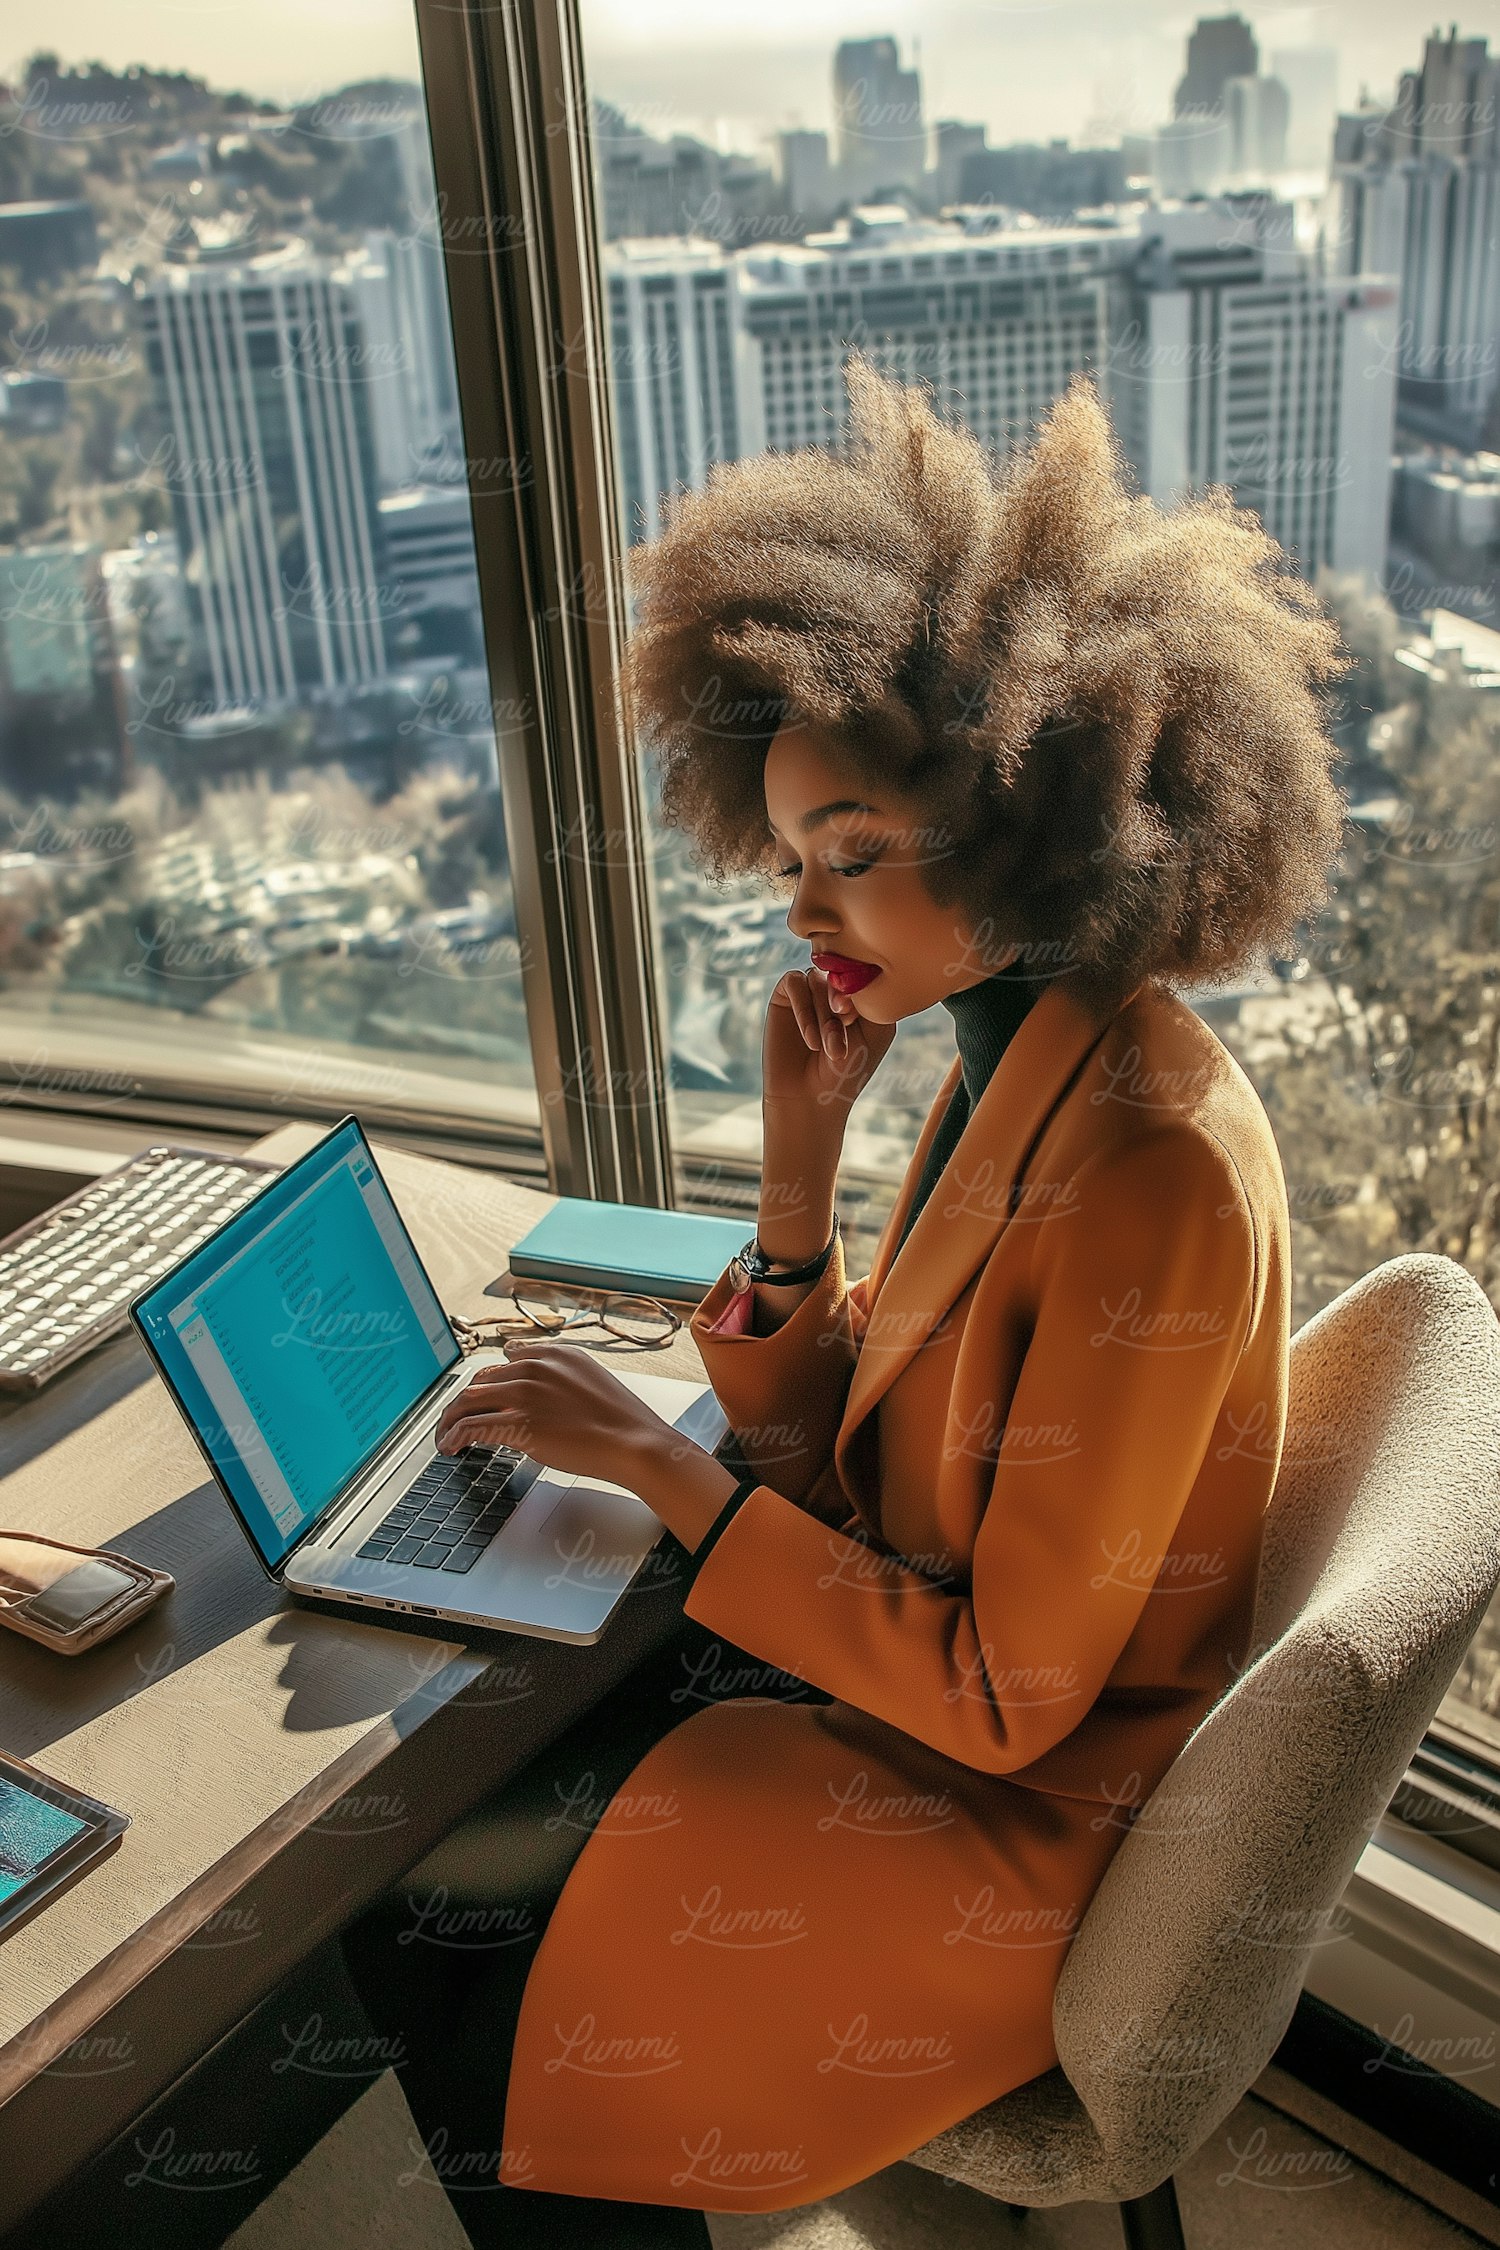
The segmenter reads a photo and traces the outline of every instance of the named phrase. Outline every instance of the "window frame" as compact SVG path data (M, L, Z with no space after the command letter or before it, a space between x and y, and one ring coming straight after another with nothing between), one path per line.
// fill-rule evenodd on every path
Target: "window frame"
M673 1190L666 1092L666 1015L651 933L647 807L620 705L619 675L625 630L624 580L607 378L607 329L578 15L567 0L414 0L428 113L443 120L433 146L466 455L470 461L525 464L510 486L474 501L482 622L496 704L536 714L533 723L507 733L499 768L518 926L530 943L523 984L549 1185L558 1193L671 1207ZM559 833L582 843L559 852Z

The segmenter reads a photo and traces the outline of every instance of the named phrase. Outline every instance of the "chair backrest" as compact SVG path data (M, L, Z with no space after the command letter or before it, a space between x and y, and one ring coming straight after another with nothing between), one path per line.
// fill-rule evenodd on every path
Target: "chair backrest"
M1463 1657L1500 1580L1500 1324L1478 1284L1452 1259L1416 1253L1385 1262L1316 1315L1292 1338L1287 1436L1267 1520L1252 1651L1235 1682L1195 1730L1113 1859L1066 1957L1054 2004L1058 2060L1111 2157L1151 2185L1203 2144L1265 2066L1290 2022L1314 1945L1340 1942L1348 1927L1339 1896Z

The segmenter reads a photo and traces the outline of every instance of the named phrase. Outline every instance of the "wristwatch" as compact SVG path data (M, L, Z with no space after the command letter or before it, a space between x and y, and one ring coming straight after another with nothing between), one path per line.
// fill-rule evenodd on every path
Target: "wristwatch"
M777 1267L777 1262L769 1258L759 1244L758 1235L753 1235L730 1263L729 1269L733 1287L737 1294L749 1289L755 1281L766 1281L775 1284L788 1284L816 1280L825 1271L840 1233L839 1215L835 1212L829 1242L823 1251L811 1261L796 1267Z

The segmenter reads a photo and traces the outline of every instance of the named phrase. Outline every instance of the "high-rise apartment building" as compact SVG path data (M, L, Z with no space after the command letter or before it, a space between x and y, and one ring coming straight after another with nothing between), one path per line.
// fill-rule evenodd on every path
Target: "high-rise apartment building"
M1309 578L1322 566L1379 577L1386 555L1394 420L1397 293L1394 276L1321 277L1309 256L1292 245L1291 211L1270 197L1248 196L1148 212L1115 277L1106 383L1120 437L1148 494L1164 504L1190 489L1221 482L1260 517Z
M432 246L423 238L372 229L339 269L352 290L366 344L366 391L380 488L387 493L434 481L462 481L463 454L450 337L446 317L435 323L431 286Z
M369 353L350 276L293 240L250 259L167 265L143 289L140 302L148 362L164 427L170 436L167 470L189 598L208 688L219 707L284 703L312 690L346 689L378 679L386 672L372 420L368 401Z
M972 232L935 222L909 222L898 208L873 206L802 245L743 253L738 263L741 316L750 347L764 445L780 450L841 443L848 409L842 367L853 342L901 381L930 381L939 410L966 424L986 443L1005 452L1043 412L1074 371L1098 360L1104 340L1109 231L1084 227Z
M672 489L700 489L712 463L759 451L760 439L745 423L745 399L755 388L744 362L745 337L737 317L736 264L717 244L699 239L666 237L614 242L605 247L612 386L624 532L628 543L655 537L663 527L662 502Z
M1391 471L1396 303L1394 276L1325 277L1294 240L1290 207L1258 193L1054 226L911 221L898 206L867 206L804 243L726 254L705 243L614 245L607 260L621 463L631 539L655 536L667 490L702 487L713 459L844 442L848 412L843 365L856 346L901 381L929 383L937 407L1002 455L1023 438L1079 369L1096 371L1143 487L1162 502L1212 482L1228 483L1311 575L1322 565L1376 576L1384 565Z

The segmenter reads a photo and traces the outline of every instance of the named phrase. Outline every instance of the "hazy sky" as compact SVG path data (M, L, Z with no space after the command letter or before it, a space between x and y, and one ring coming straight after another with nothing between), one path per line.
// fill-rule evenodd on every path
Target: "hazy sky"
M592 90L617 102L651 130L687 129L725 146L753 148L761 131L780 124L828 124L831 50L839 38L892 33L908 61L918 41L926 118L952 115L987 123L992 140L1078 134L1091 120L1145 127L1167 114L1188 31L1199 13L1227 13L1228 0L1206 0L1202 9L1160 0L812 0L582 0ZM284 101L314 94L357 77L417 74L411 0L50 0L17 44L18 12L12 12L2 61L11 69L43 41L68 62L97 57L117 66L136 61L195 71L217 84ZM1406 0L1335 0L1335 4L1244 9L1260 42L1264 67L1276 45L1327 44L1340 52L1342 101L1353 103L1362 82L1386 97L1399 71L1417 62L1430 21ZM1459 28L1500 48L1500 0L1483 0L1459 17Z

